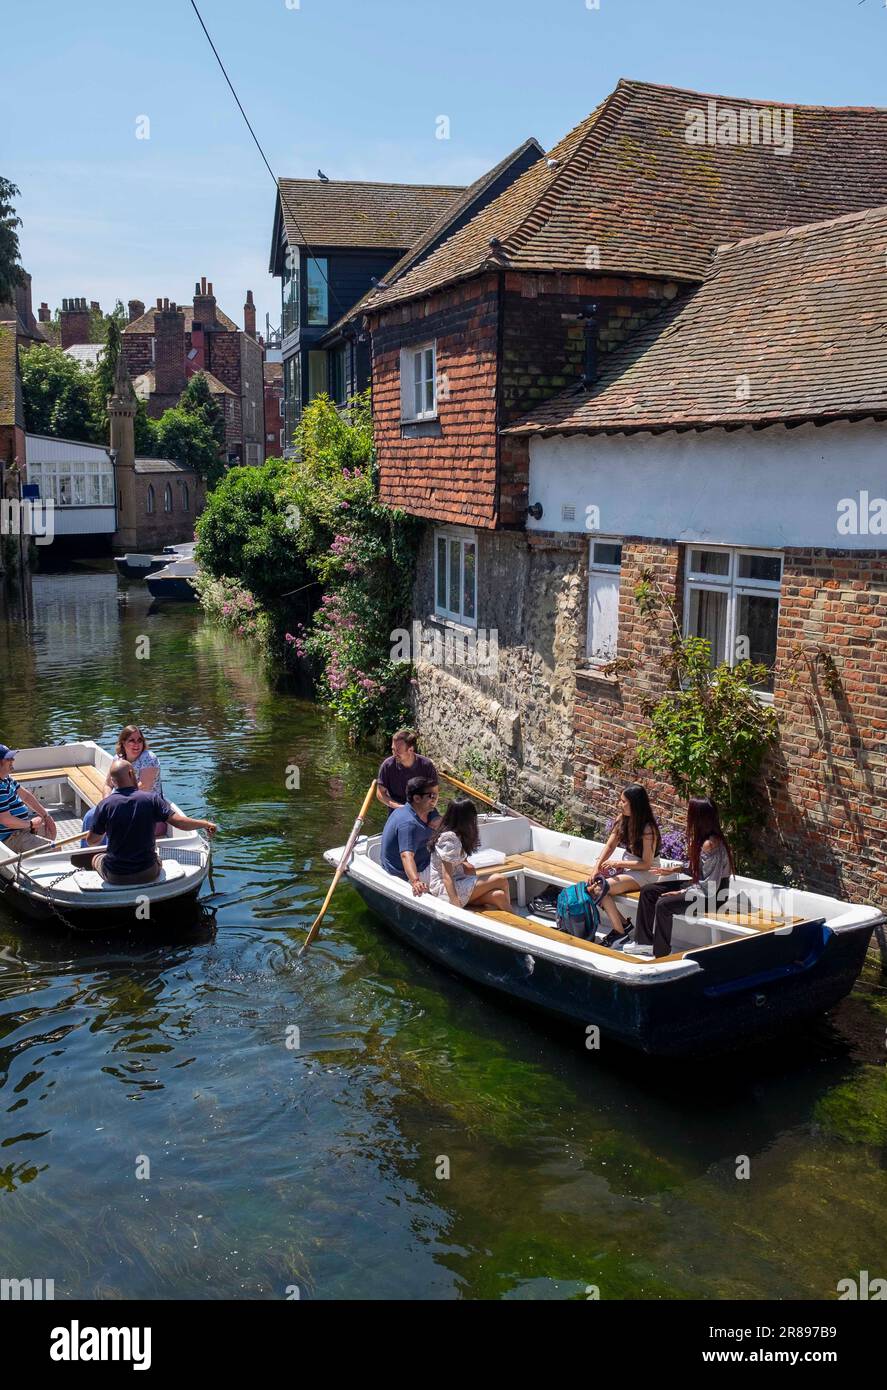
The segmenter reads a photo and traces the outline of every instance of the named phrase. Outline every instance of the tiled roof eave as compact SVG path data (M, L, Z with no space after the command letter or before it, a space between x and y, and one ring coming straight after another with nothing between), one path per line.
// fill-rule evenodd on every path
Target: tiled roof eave
M795 428L805 424L823 425L840 421L887 420L887 404L882 402L862 407L792 413L775 412L749 416L723 415L683 419L658 420L618 420L607 423L555 424L549 425L517 424L499 431L502 435L546 438L571 435L613 435L642 433L659 434L671 432L698 432L718 428L729 430L748 428L759 430L781 425L787 428Z

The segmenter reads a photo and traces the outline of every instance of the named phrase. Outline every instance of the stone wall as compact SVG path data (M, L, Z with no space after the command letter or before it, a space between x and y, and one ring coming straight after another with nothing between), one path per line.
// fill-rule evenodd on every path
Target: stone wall
M422 649L416 662L415 713L425 751L450 768L464 766L468 755L504 764L504 789L525 803L550 811L567 805L572 797L572 715L584 585L581 575L584 539L501 532L478 532L478 636L498 647L489 672L447 657L446 638L461 631L433 617L434 527L429 527L418 556L413 618L420 624Z

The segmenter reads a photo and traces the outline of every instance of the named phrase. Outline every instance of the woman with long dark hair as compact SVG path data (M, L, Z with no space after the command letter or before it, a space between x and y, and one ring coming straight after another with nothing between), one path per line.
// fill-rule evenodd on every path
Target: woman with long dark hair
M624 787L619 804L619 814L593 871L593 876L608 876L608 891L601 903L612 928L602 944L611 946L631 930L632 922L622 917L613 899L615 895L632 892L655 880L652 866L661 846L661 835L645 788L635 783Z
M434 895L447 898L454 906L475 908L486 906L508 911L510 905L508 880L500 874L478 879L476 870L467 857L481 845L476 808L470 799L458 798L451 802L429 841L431 856L429 868L429 886Z
M625 949L636 955L652 954L657 958L670 954L674 916L685 912L689 906L703 903L705 913L714 912L722 902L734 869L733 855L721 826L717 806L708 798L690 798L687 810L687 833L688 859L683 868L690 876L690 885L674 881L647 885L641 889L633 944ZM650 871L661 876L674 873L674 868L662 868Z

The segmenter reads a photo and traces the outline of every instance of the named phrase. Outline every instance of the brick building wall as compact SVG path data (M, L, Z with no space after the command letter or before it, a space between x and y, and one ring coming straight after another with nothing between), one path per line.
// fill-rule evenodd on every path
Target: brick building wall
M422 516L479 527L523 525L527 505L528 447L526 439L498 438L498 431L540 402L582 379L585 362L585 331L578 313L595 303L597 352L604 356L675 297L675 285L645 278L493 272L468 283L371 317L374 408L382 500ZM438 420L411 425L401 423L400 350L432 340L437 346Z
M372 333L373 404L376 445L380 468L380 499L387 505L406 508L411 514L486 528L495 524L497 440L496 364L498 333L498 276L492 274L405 306L392 308L374 318ZM430 340L437 342L438 420L401 425L400 350Z
M154 335L147 333L124 333L121 338L125 364L130 377L134 378L152 370L154 361L153 354Z
M618 659L633 663L633 668L609 677L583 662L577 677L573 724L575 740L574 787L579 817L599 829L614 811L620 791L629 780L640 780L647 788L663 828L681 824L686 810L666 780L653 777L648 771L635 768L633 761L637 730L645 723L641 705L646 698L658 698L664 689L663 672L674 627L668 611L646 616L639 611L634 590L647 570L680 620L683 588L683 548L675 542L624 537L623 541L618 626ZM588 538L584 542L580 646L585 655L588 595Z
M779 631L780 676L774 696L781 732L781 746L772 768L777 830L786 847L787 862L827 891L887 906L887 682L887 552L790 549L785 552ZM834 681L816 655L820 649L835 661ZM801 645L800 664L792 650Z
M195 522L205 506L206 492L204 480L194 472L181 472L158 471L154 473L135 473L137 544L139 548L159 550L164 545L188 542L194 539ZM168 483L172 491L172 511L164 511L164 489ZM154 513L148 513L148 495L149 485L154 488ZM188 487L188 504L186 508L183 485Z
M780 731L780 743L769 760L766 779L772 809L761 834L761 850L776 870L783 862L804 882L826 893L887 906L887 797L887 552L785 549L780 600L774 704ZM622 545L618 656L635 662L635 669L612 677L581 671L576 680L574 792L590 824L599 820L602 806L609 816L620 788L635 776L646 785L663 826L682 825L686 807L667 783L632 765L637 730L644 724L641 701L664 693L663 665L671 629L671 618L652 619L641 616L633 592L643 570L650 569L682 619L683 547L674 542L625 539ZM836 665L833 679L817 653L825 653ZM587 566L582 583L587 603ZM621 755L622 770L612 767Z

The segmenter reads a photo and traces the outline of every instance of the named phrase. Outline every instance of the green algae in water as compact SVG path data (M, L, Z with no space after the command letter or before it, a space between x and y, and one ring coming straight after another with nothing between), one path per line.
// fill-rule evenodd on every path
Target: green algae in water
M814 1121L823 1133L853 1144L880 1146L887 1144L887 1070L883 1067L863 1066L852 1080L834 1089L818 1103L814 1113Z

